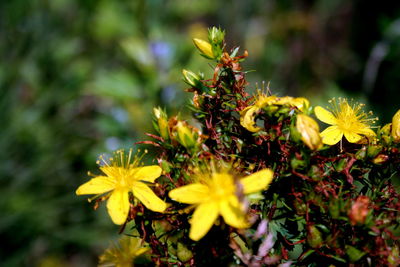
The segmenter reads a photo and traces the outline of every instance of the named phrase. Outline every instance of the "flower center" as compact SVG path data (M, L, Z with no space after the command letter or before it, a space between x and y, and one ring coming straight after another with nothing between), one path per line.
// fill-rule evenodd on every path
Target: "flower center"
M235 185L233 181L233 177L230 174L226 173L216 173L212 175L212 180L210 184L210 189L211 195L210 197L215 200L218 200L226 198L230 196L235 193L235 189L236 189Z
M369 122L374 122L377 118L368 118L368 115L362 110L363 104L355 104L350 106L346 99L339 99L339 103L333 102L333 108L334 106L333 112L337 120L337 126L343 131L359 133L362 133L365 128L369 128Z
M113 167L112 174L112 178L113 176L116 182L117 180L117 186L115 187L122 188L130 188L132 187L132 183L134 179L132 178L132 174L128 169L121 167Z

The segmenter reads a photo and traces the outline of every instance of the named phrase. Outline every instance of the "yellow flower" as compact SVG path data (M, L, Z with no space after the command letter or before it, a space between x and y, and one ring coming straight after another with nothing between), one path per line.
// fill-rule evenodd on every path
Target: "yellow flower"
M399 109L393 117L392 120L392 129L391 134L395 142L399 142L400 140L400 111Z
M267 105L271 105L277 101L277 97L272 95L270 96L265 95L267 94L261 93L259 92L256 100L254 104L245 108L245 109L241 111L240 123L243 127L252 132L257 132L261 130L261 128L254 125L256 124L255 119L256 115L260 112L263 107Z
M241 117L240 118L240 123L243 127L252 132L257 132L263 130L256 125L255 117L260 113L263 108L268 106L277 109L279 108L276 106L284 106L295 107L301 111L308 109L309 105L309 101L305 98L301 97L295 98L288 96L282 97L278 97L274 95L269 96L265 93L259 91L254 104L245 108L245 109L240 112Z
M193 41L195 45L202 54L206 57L210 59L214 59L215 57L213 53L212 46L209 42L202 40L203 39L194 38Z
M277 96L273 95L268 96L264 93L260 93L259 91L255 104L254 102L254 106L255 106L261 109L262 108L265 106L267 106L275 104L278 100L279 99Z
M132 157L132 148L126 156L123 150L119 150L114 153L114 158L111 158L109 164L105 159L101 158L105 165L99 168L105 175L99 175L79 187L76 191L76 195L94 194L98 195L106 193L109 198L107 202L107 210L113 222L118 225L123 224L126 220L130 209L129 192L132 192L133 196L144 204L148 209L158 212L163 212L166 208L166 203L156 196L154 192L147 186L152 183L161 175L162 169L158 166L154 165L150 166L138 166L142 157L136 156Z
M279 97L275 103L272 104L277 105L287 105L291 107L295 107L301 111L308 109L309 105L310 105L308 100L306 98L302 97L295 98L288 96L284 96L286 97Z
M370 124L375 122L378 118L368 118L371 113L367 114L362 111L363 104L357 104L349 105L347 99L339 98L338 102L334 99L329 102L332 104L331 112L319 106L315 107L315 114L319 120L328 124L332 125L323 131L321 134L324 144L333 145L339 142L343 136L351 143L357 143L362 141L363 137L371 138L376 136L375 132L371 128Z
M119 244L107 249L99 258L99 266L102 267L102 266L129 267L133 266L135 258L141 255L150 250L149 248L143 247L140 239L126 236L120 239Z
M303 114L299 114L298 116L297 114L296 129L300 132L301 136L301 140L312 150L315 150L321 148L322 144L321 136L320 135L318 123L315 120L308 116Z
M239 195L254 193L265 189L271 182L273 178L273 172L269 169L265 169L241 179L236 180L227 170L196 173L195 177L198 177L197 182L177 188L169 192L170 198L178 202L195 205L196 209L191 220L191 226L189 236L192 240L200 240L210 229L220 214L226 223L236 228L247 228L249 225L246 219L246 213L244 208L239 199Z

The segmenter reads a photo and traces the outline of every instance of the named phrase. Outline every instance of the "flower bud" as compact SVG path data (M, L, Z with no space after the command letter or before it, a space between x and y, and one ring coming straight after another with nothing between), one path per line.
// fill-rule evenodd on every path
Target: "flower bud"
M193 41L198 50L200 51L203 56L209 59L215 59L215 56L213 52L212 45L208 42L201 39L195 38L194 37Z
M159 107L155 108L153 108L153 112L155 120L154 126L164 140L168 140L169 139L168 126L168 119L166 113Z
M399 109L393 117L392 120L392 129L391 134L393 138L394 142L400 142L400 111Z
M378 153L382 151L382 146L378 145L370 145L367 149L367 153L368 157L371 157L372 158L378 155Z
M388 266L398 266L400 263L400 259L399 250L398 246L394 245L391 249L391 251L388 257L388 261L390 265Z
M222 44L224 40L225 35L225 31L221 30L220 28L212 27L209 31L208 33L209 41L213 44L220 46L222 46Z
M307 241L311 248L317 248L321 246L323 242L322 235L315 225L312 225L308 228Z
M193 255L192 251L187 248L187 246L186 246L180 242L178 242L177 247L177 256L180 261L185 262L189 261L193 256Z
M391 137L391 133L392 123L389 123L383 126L383 127L379 129L379 135L382 140L386 144L390 144L392 138Z
M318 123L315 120L308 116L303 114L299 114L297 117L296 127L297 131L301 134L301 140L312 150L316 150L322 147L322 140L320 135Z
M196 146L197 142L197 134L192 131L192 129L187 126L186 123L183 122L179 120L176 126L177 137L177 141L183 146L188 149L190 149Z
M374 164L379 164L377 165L385 163L389 158L389 156L384 154L380 154L376 156L372 161Z
M185 69L183 69L182 72L184 78L183 80L188 84L193 87L197 87L200 83L201 84L200 80L201 78L196 74L192 72Z

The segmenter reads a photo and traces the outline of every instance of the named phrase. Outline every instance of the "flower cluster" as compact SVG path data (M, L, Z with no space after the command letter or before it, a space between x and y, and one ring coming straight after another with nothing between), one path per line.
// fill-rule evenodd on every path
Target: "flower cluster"
M208 40L194 39L194 43L203 57L216 62L214 76L208 79L189 70L183 70L183 80L191 87L187 90L193 93L190 109L197 124L197 128L177 116L168 117L166 110L154 108L154 127L157 134L147 134L153 139L139 142L155 149L153 165L143 165L143 154L119 150L110 158L101 157L99 164L102 173L80 186L76 191L78 195L95 194L96 204L107 199L107 210L113 222L122 226L120 232L140 236L129 243L124 237L120 247L107 250L100 258L101 263L127 267L143 254L149 255L153 264L159 266L202 266L209 264L263 266L336 266L346 264L361 266L398 266L400 262L399 248L400 224L400 199L397 174L400 170L400 111L395 114L391 122L382 127L373 126L377 119L363 110L364 106L344 98L332 99L330 108L313 107L307 98L272 95L269 90L259 89L256 95L251 96L246 92L247 80L240 64L248 55L247 51L238 56L238 48L228 52L224 40L225 32L217 28L211 28ZM329 125L321 132L318 120Z

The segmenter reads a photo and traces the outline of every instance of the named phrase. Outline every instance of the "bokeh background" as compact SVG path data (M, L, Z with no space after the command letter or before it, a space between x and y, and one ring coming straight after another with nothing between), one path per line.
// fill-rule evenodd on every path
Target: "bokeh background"
M95 161L99 155L123 147L127 148L145 137L143 133L152 131L151 118L152 107L158 105L166 108L170 114L187 114L185 106L190 95L184 92L185 86L181 79L181 70L185 68L210 74L213 68L193 48L191 37L206 38L207 27L220 26L227 31L228 47L238 46L248 49L250 56L244 65L249 71L249 90L254 90L256 83L269 82L273 92L280 95L307 96L313 105L324 103L333 96L349 97L363 102L380 117L380 124L386 123L400 106L400 1L334 0L234 0L221 1L209 0L126 0L8 0L0 3L0 266L96 266L98 256L118 235L118 227L112 224L103 206L95 213L85 197L75 197L74 190L87 179L87 170L96 171Z

